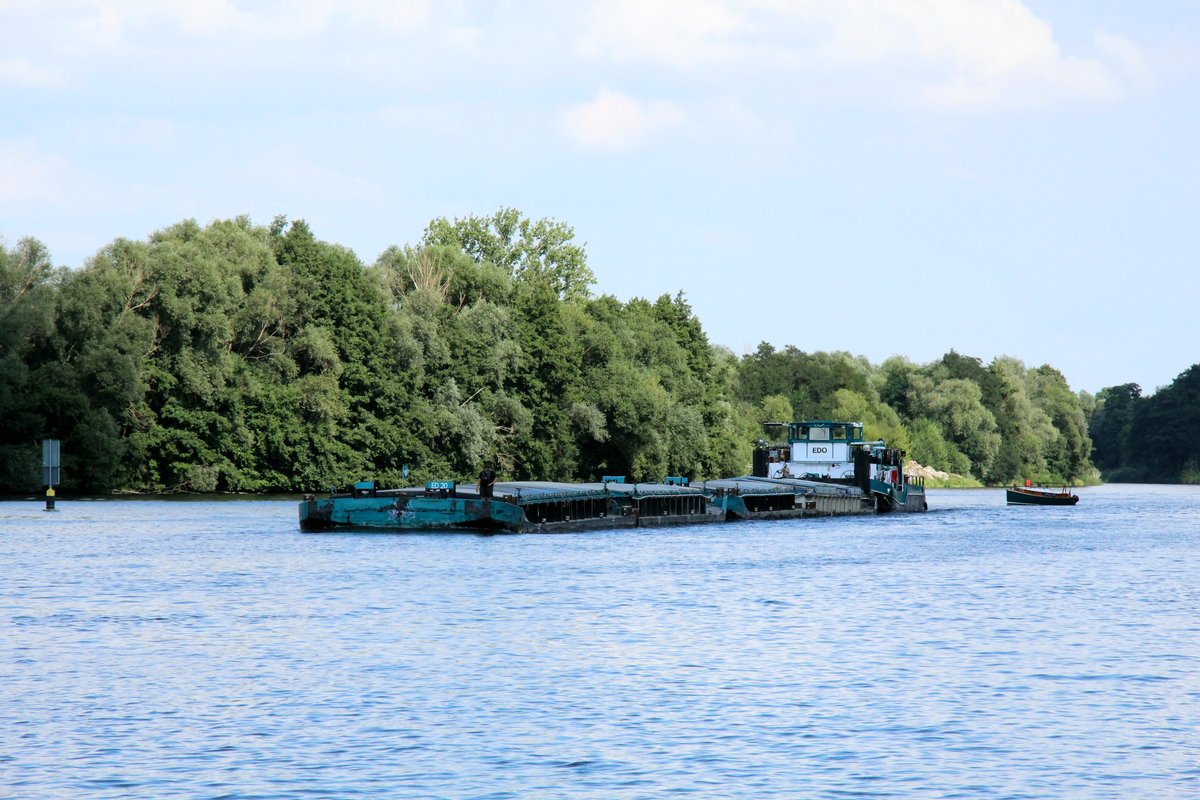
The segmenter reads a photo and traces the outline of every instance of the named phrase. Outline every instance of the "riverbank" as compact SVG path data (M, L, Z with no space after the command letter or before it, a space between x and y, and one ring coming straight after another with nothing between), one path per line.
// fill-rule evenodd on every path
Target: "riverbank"
M926 467L912 460L905 462L905 475L922 478L927 488L995 488L1001 488L1006 484L989 485L981 482L973 477L941 471L930 467ZM1032 480L1036 483L1059 486L1064 485L1076 487L1091 486L1099 486L1105 483L1094 469L1094 473L1072 481L1063 481L1046 476L1035 476Z
M908 460L905 464L904 471L909 478L917 477L922 479L927 488L983 488L984 484L972 477L942 471L929 467L924 466L912 460Z

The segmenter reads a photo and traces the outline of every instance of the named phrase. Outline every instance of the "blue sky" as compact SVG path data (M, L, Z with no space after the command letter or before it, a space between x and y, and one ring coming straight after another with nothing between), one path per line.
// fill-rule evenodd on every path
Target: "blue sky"
M877 363L897 353L924 364L952 348L988 361L999 354L1060 368L1076 391L1135 381L1151 392L1200 359L1193 323L1200 281L1200 4L1190 0L602 0L595 2L422 2L418 0L0 1L0 235L11 245L27 234L48 244L56 263L76 267L117 236L140 238L181 220L305 218L320 238L350 247L368 264L388 245L417 242L429 219L491 213L503 205L568 222L586 247L599 292L626 298L683 291L713 341L742 354L763 341L813 350L846 350Z

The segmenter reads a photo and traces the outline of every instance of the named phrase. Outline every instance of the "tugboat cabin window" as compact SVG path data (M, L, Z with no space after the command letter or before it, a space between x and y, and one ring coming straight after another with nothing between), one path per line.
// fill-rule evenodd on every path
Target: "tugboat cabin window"
M802 442L849 442L862 440L863 428L862 424L844 423L837 424L827 421L814 424L793 423L789 427L789 437L791 441Z

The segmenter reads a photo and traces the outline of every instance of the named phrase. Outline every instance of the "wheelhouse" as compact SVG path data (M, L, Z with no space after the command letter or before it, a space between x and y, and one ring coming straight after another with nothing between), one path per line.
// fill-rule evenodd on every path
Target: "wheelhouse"
M765 427L786 436L786 443L770 444L762 442L755 453L754 474L764 477L802 477L809 476L842 479L853 479L856 450L870 449L871 444L864 441L864 423L830 420L809 420L787 423L766 423Z

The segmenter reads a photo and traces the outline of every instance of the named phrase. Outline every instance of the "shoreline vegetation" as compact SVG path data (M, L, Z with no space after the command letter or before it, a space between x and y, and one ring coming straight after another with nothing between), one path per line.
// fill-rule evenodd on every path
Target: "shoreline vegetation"
M905 475L922 478L926 488L947 489L974 489L989 488L1002 489L1017 481L1006 484L986 484L971 476L952 473L924 466L912 460L908 460L905 465ZM1101 480L1099 473L1095 471L1071 481L1059 481L1055 480L1030 482L1077 487L1102 485L1105 481Z
M905 464L905 474L910 477L917 477L923 480L926 488L985 488L983 483L972 477L951 473L922 465L912 460L908 460Z
M305 222L278 217L265 227L242 217L201 225L189 219L138 240L115 239L77 268L59 267L36 238L0 244L0 495L25 495L40 490L40 440L62 440L62 493L75 495L288 494L326 490L368 477L393 487L451 478L470 482L488 465L506 479L594 480L605 473L646 481L679 474L697 480L745 474L763 423L825 418L864 421L867 435L907 451L930 486L1000 486L1019 481L1080 484L1124 477L1200 481L1199 448L1164 441L1179 430L1171 415L1200 413L1198 368L1149 398L1135 384L1076 394L1053 366L1028 367L1009 355L984 362L953 351L926 365L895 356L878 365L846 352L813 352L763 343L743 357L710 342L683 294L624 301L600 292L571 226L504 208L491 215L432 220L415 244L390 247L368 265L347 248L319 240ZM1136 462L1157 446L1156 462Z

